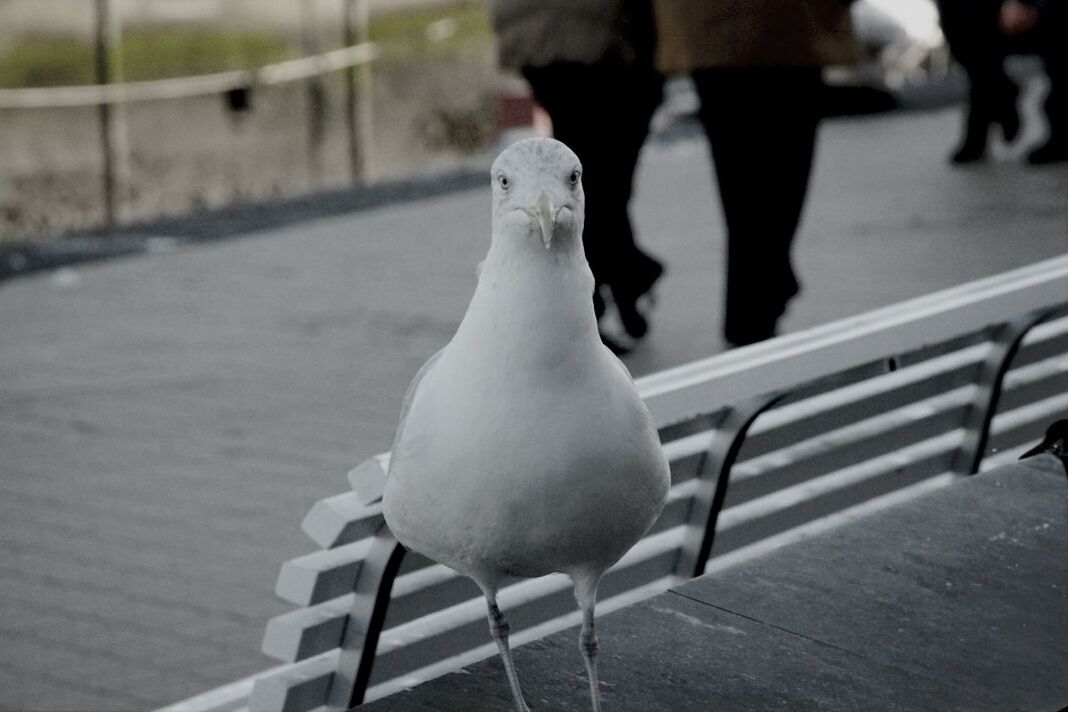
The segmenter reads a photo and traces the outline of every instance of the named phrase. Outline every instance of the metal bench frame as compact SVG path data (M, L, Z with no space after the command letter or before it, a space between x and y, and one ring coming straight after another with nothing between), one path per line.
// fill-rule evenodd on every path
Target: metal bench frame
M670 499L657 525L605 578L599 611L608 611L660 592L678 582L903 498L908 498L1016 457L1055 418L1068 416L1068 257L1061 257L638 379L638 386L654 418L673 469ZM287 663L258 677L248 703L251 710L345 709L382 696L493 653L476 587L450 570L404 551L384 526L379 505L361 506L352 491L316 502L301 526L322 550L284 563L279 577L277 595L299 607L268 622L263 651ZM547 577L515 584L501 592L502 607L509 609L517 645L577 621L565 581ZM388 453L364 462L349 478L362 476L360 468L386 468Z

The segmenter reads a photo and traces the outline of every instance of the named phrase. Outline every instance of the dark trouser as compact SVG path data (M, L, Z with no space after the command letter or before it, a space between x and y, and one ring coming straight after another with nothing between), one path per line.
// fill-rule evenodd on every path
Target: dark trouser
M1042 18L1039 26L1036 31L1036 40L1050 83L1050 88L1044 103L1044 108L1049 125L1050 140L1068 144L1068 49L1068 4L1063 0L1051 4L1047 13Z
M977 114L976 121L990 121L1006 100L1016 101L1017 89L1004 70L1004 60L1008 54L1037 53L1041 56L1050 81L1050 90L1044 102L1044 110L1048 121L1051 138L1068 142L1068 56L1065 50L1068 39L1068 6L1063 0L1051 3L1048 11L1041 19L1038 27L1018 37L1007 38L998 27L998 16L1003 0L939 0L938 4L944 33L954 56L968 74L970 110Z
M969 82L969 101L970 121L976 125L972 129L984 128L992 122L1006 102L1015 102L1019 90L1004 69L1004 61L1010 49L1010 43L997 25L1002 0L939 0L938 4L943 31L953 55L967 74Z
M662 97L663 77L648 67L641 65L559 63L545 67L524 69L524 74L537 100L552 119L554 136L572 149L583 163L583 183L586 200L586 213L583 237L586 254L597 283L610 285L614 290L641 293L648 289L647 277L653 270L659 275L659 264L637 246L628 212L637 160L648 131L651 118Z
M710 142L726 226L728 250L724 335L732 344L745 344L771 337L788 302L800 289L791 261L791 245L799 224L809 182L824 89L819 68L711 68L692 73L701 102L700 117Z

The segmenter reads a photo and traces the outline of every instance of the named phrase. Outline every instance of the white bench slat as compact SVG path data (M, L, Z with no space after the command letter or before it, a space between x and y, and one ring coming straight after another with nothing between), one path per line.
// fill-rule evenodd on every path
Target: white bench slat
M276 593L281 599L300 606L316 605L352 592L364 558L370 547L372 539L366 539L333 549L319 551L293 559L284 563L281 569L276 587Z
M267 625L262 645L263 652L283 662L294 662L310 658L339 646L344 632L345 622L352 608L355 596L351 593L318 605L304 607L272 618Z
M355 492L349 491L341 494L318 501L309 511L301 525L304 532L323 549L330 549L373 536L384 524L382 515L381 504L361 505Z
M1005 378L1004 389L999 404L999 410L1008 410L1042 400L1049 394L1068 392L1068 353L1058 358L1052 358L1037 362L1009 371Z
M366 460L348 473L347 478L353 491L357 494L359 503L368 506L378 501L383 490L389 466L389 453L382 453Z
M934 358L802 400L787 403L769 410L754 423L743 450L746 458L791 446L797 442L834 429L845 422L851 422L912 403L935 394L974 383L982 359L989 349L985 343Z
M710 404L740 403L765 393L776 392L894 354L915 345L939 343L993 324L1006 323L1024 314L1064 302L1065 284L1068 279L1068 254L929 295L735 350L638 379L637 385L659 428L705 413Z
M965 387L845 426L831 432L799 442L793 446L739 463L734 469L727 497L727 506L733 506L857 464L873 461L884 455L894 453L928 440L934 435L957 430L971 405L973 388Z
M1038 325L1031 330L1024 339L1021 349L1015 360L1018 365L1026 365L1033 362L1059 356L1068 353L1068 316L1053 319Z
M1010 449L1029 442L1034 443L1035 433L1043 433L1045 429L1052 421L1068 418L1068 393L1057 393L1045 399L1016 408L998 413L993 420L991 430L991 439L988 452Z
M723 554L761 539L790 529L838 510L845 509L889 492L947 472L952 466L954 456L964 437L964 430L956 430L913 445L735 506L726 505L720 515L713 556Z
M249 705L250 712L300 712L319 708L324 705L338 660L339 654L336 650L308 660L299 662L256 680L253 687Z

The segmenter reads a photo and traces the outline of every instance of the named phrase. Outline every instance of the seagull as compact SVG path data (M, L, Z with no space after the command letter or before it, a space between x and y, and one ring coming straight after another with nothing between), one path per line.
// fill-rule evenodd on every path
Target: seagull
M1023 454L1020 459L1024 459L1044 453L1050 454L1058 458L1064 466L1068 475L1068 419L1063 419L1055 422L1049 426L1043 439L1038 445Z
M530 138L507 147L492 164L492 239L470 304L454 338L419 370L406 394L382 492L383 515L391 531L404 546L473 579L486 597L490 630L506 671L517 712L528 712L508 643L509 625L497 602L497 592L506 582L556 573L569 575L582 616L580 642L594 712L600 712L594 608L600 578L645 534L661 512L669 485L669 469L651 417L626 368L600 340L591 298L594 281L583 252L584 197L579 159L565 144L549 138Z

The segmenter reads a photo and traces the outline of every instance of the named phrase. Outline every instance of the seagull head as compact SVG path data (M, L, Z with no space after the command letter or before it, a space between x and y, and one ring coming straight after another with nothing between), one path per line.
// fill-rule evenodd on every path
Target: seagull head
M584 218L584 197L581 179L582 169L579 159L565 144L550 138L531 138L516 142L503 151L494 162L491 171L493 194L493 238L537 245L545 249L581 247L581 235Z

